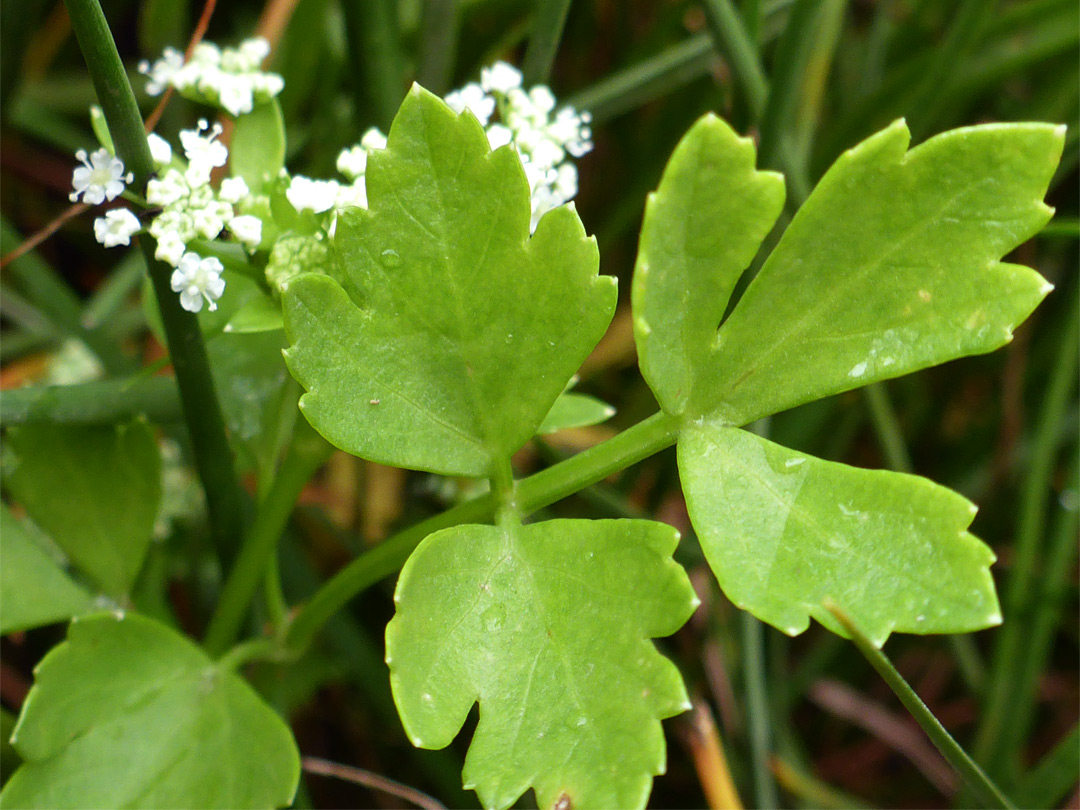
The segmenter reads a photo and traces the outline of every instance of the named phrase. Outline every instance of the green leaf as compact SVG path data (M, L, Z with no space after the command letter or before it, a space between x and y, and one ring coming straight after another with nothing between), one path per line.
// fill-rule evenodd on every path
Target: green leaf
M679 143L669 161L657 190L648 197L633 281L634 331L641 371L666 413L684 413L696 392L698 376L710 373L717 342L717 330L736 282L753 257L784 206L784 184L781 174L755 171L755 149L750 138L741 138L723 121L710 113L698 120Z
M0 505L0 634L27 629L65 620L90 608L93 603L93 596L70 578L54 559L36 542L4 505Z
M227 333L246 334L280 330L284 328L283 318L280 304L269 296L254 296L239 308L230 318L223 331Z
M90 105L90 120L92 129L99 143L111 154L115 154L115 149L103 111L98 105Z
M285 155L285 133L281 107L275 98L255 105L251 111L238 117L233 131L229 153L231 175L242 177L253 193L262 193L266 185L276 179L284 165Z
M615 414L615 409L607 403L588 395L564 392L556 401L542 423L537 429L537 434L544 435L571 428L583 427L598 424L605 421Z
M98 614L71 622L67 640L52 650L37 667L34 686L24 704L12 743L25 761L0 794L3 806L32 808L137 807L263 808L289 805L299 780L299 756L288 727L239 676L218 666L185 637L150 619L136 615Z
M907 152L910 134L900 120L841 156L818 184L719 333L717 360L698 411L711 413L732 424L741 424L809 401L968 355L988 352L1010 341L1014 328L1028 316L1052 287L1032 269L997 261L1047 223L1053 211L1041 202L1062 151L1065 128L1044 124L997 124L950 130Z
M160 454L151 429L144 422L136 421L123 425L95 427L72 425L32 424L9 429L4 479L15 499L23 505L31 518L68 554L70 558L112 596L126 594L137 575L151 539L160 497Z
M672 634L689 618L697 601L684 571L671 558L679 533L662 523L626 520L555 520L524 526L456 526L425 538L404 567L396 591L397 612L387 629L387 656L395 699L409 738L419 747L440 748L450 744L477 700L481 716L464 764L465 787L475 788L485 807L507 808L531 785L542 808L568 799L570 808L644 807L654 775L664 772L665 749L660 720L690 708L677 668L658 653L648 639Z
M684 428L678 443L679 468L689 512L706 556L724 592L737 605L792 636L807 629L811 617L843 636L842 628L821 603L828 597L841 606L876 645L881 646L892 631L915 633L963 633L999 624L1001 616L989 567L996 557L986 545L966 531L977 510L974 505L953 491L917 476L855 468L797 453L737 428L701 423Z
M570 205L547 213L529 238L529 189L519 157L510 146L491 152L484 132L470 112L459 117L434 96L415 86L403 103L390 132L387 148L370 153L366 177L370 209L352 209L339 217L335 240L341 255L340 281L308 274L290 282L283 293L290 371L308 391L300 404L311 424L335 446L376 462L449 474L486 475L494 460L508 457L534 434L569 379L604 332L612 316L616 298L615 279L597 275L598 251Z

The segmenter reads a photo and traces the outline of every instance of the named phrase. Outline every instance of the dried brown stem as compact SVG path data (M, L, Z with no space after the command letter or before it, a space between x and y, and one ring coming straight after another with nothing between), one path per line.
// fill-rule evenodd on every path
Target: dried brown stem
M332 777L364 786L396 797L409 802L425 810L446 810L445 806L432 797L417 790L388 778L363 769L305 755L301 762L303 769L310 773Z

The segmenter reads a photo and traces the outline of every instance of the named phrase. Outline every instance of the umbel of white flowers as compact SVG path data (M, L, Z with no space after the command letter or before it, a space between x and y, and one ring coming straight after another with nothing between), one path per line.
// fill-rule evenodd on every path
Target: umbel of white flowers
M520 156L530 187L533 231L544 213L572 200L578 189L577 169L572 161L592 150L590 115L567 106L559 108L549 87L538 85L526 92L522 87L522 73L503 61L482 70L480 83L469 83L445 96L446 103L459 114L468 109L484 127L492 150L510 144ZM352 205L367 207L367 197L364 182L368 155L371 150L385 148L386 136L377 129L369 129L358 144L340 153L336 164L339 171L352 182L348 186L332 181L315 181L302 176L294 176L288 192L289 200L298 210L307 209L319 213Z
M172 277L172 289L181 294L181 305L190 311L199 312L206 301L212 311L226 284L220 277L222 266L217 259L205 261L197 254L188 250L188 245L196 239L216 240L227 227L237 241L250 250L255 249L262 239L262 222L258 217L237 213L234 207L250 196L243 178L226 178L216 192L211 185L212 170L227 163L228 149L216 139L222 129L201 119L196 129L180 131L180 137L187 163L174 159L171 145L157 135L147 136L152 157L161 175L148 181L146 199L149 204L161 208L149 223L148 230L156 239L155 257L177 268ZM113 177L123 178L123 163L101 148L90 157L103 168L97 184L85 181L86 166L77 168L73 176L73 186L87 201L112 199L123 191L124 184ZM95 238L106 247L126 246L142 226L138 218L127 208L114 208L94 221Z
M205 40L195 47L190 61L185 62L182 52L166 47L161 58L152 64L145 60L139 64L139 71L148 77L146 89L151 96L161 95L170 85L186 97L223 108L235 117L251 111L255 104L277 96L285 86L281 75L261 71L260 65L270 52L269 44L264 38L256 37L244 41L236 48L221 48Z
M338 212L349 207L367 207L365 176L369 152L386 147L386 135L370 128L356 145L339 153L336 167L349 182L283 174L287 201L297 212L310 211L317 216L321 231L309 236L278 236L268 196L252 192L241 177L225 178L216 190L211 183L213 170L228 163L228 149L219 139L221 126L200 119L196 128L179 132L184 158L176 157L168 141L151 133L147 139L158 175L148 182L145 198L156 210L145 229L156 239L155 257L175 268L170 281L184 308L197 313L206 305L213 311L225 288L222 262L191 249L196 241L214 242L227 232L248 251L268 251L267 278L273 288L327 253L326 240L333 238ZM519 156L530 186L533 231L544 213L571 200L578 193L577 171L573 161L592 149L589 114L558 106L550 89L542 85L523 90L521 72L503 61L482 70L479 83L470 83L446 95L446 103L459 114L468 109L484 127L492 149L510 145ZM148 78L147 91L154 96L172 86L188 97L223 108L235 116L250 112L254 104L276 96L284 86L281 77L258 69L270 50L263 39L248 39L235 48L222 48L207 42L199 46L188 63L179 52L168 47L159 61L139 65ZM94 205L118 197L131 179L120 160L102 148L89 155L76 153L81 165L74 170L72 197ZM129 209L115 207L94 221L95 238L106 247L126 246L143 225Z

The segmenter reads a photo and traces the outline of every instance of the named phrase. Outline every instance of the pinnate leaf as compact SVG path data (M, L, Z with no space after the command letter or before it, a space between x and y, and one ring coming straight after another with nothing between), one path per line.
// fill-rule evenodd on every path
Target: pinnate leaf
M50 652L36 669L35 684L26 700L12 741L24 762L0 793L3 806L32 808L135 807L266 808L290 804L299 779L299 757L289 729L238 675L217 666L199 648L172 630L146 617L97 614L71 622L67 640Z
M665 745L660 720L689 708L679 671L656 651L649 639L674 633L691 614L697 600L683 570L671 558L679 533L664 524L626 520L555 520L524 526L458 526L428 536L405 565L396 590L397 612L387 629L387 655L395 699L405 727L415 745L432 749L446 746L459 731L474 702L480 701L480 719L465 762L464 779L487 807L508 807L531 785L542 808L563 800L575 808L644 806L654 774L663 773Z
M0 620L0 633L5 634L65 620L90 608L94 597L86 589L74 582L58 564L32 537L4 505L0 504Z
M23 425L8 431L5 458L5 481L15 499L24 507L31 518L65 551L74 562L112 596L126 594L141 567L152 535L160 498L160 454L151 430L145 422L137 421L124 425L96 427L46 424Z
M1052 287L1032 269L1000 262L1001 257L1039 231L1053 213L1042 201L1062 150L1065 128L1033 123L983 125L945 132L908 151L910 133L900 120L842 155L817 185L720 331L716 360L697 410L740 425L812 400L965 356L988 352L1010 341L1013 329L1026 318Z
M648 197L632 287L635 339L642 373L666 413L684 413L696 393L698 377L711 373L717 346L717 330L735 284L752 259L783 207L785 182L779 173L755 171L755 150L751 139L738 137L728 124L710 113L698 120L678 144L666 167L659 188Z
M842 635L842 629L821 603L830 596L879 647L892 631L915 633L961 633L989 627L1002 621L989 568L995 557L987 546L966 531L977 509L955 492L922 478L894 472L865 470L822 460L776 445L741 429L704 423L685 427L678 441L679 469L690 515L706 556L724 592L738 606L791 635L805 630L811 617Z
M300 405L311 424L336 447L377 462L450 474L486 475L494 460L505 459L533 435L569 379L604 332L614 311L615 279L598 275L596 242L587 236L572 206L549 211L529 237L529 189L519 158L510 146L490 151L484 132L470 112L458 116L434 96L415 86L403 103L389 133L387 148L370 153L366 175L369 209L352 209L339 217L335 239L340 255L336 279L307 274L289 282L283 294L290 370L307 391Z

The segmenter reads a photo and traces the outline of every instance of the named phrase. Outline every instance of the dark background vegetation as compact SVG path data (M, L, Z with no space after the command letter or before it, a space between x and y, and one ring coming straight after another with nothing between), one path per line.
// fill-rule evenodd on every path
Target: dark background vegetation
M636 369L627 297L643 203L677 140L700 113L716 110L742 132L791 139L797 161L780 167L813 183L840 152L899 116L907 117L917 141L950 127L993 121L1042 120L1069 124L1065 155L1048 197L1058 214L1046 233L1019 248L1011 260L1037 267L1057 288L1005 349L783 413L770 421L771 437L793 448L863 467L909 469L957 490L981 506L972 528L1000 557L995 570L1006 626L961 638L896 636L885 650L947 728L985 763L992 777L1029 806L1078 806L1077 452L1077 190L1080 12L1076 0L737 1L774 95L785 94L788 107L760 110L714 35L704 4L687 0L578 0L572 3L549 81L557 96L594 112L596 150L581 160L580 216L600 243L602 272L620 277L622 297L612 330L583 370L581 388L612 403L619 412L609 425L553 437L520 453L519 470L534 470L651 414L656 405ZM745 620L718 591L696 545L679 489L673 452L666 452L549 509L550 514L588 516L648 515L671 522L685 533L679 552L703 598L703 608L680 633L662 643L719 733L713 737L684 717L668 722L668 775L656 780L652 807L703 806L709 742L719 740L747 806L769 803L762 780L776 780L782 807L939 807L966 802L954 776L855 648L816 626L795 640ZM206 37L228 45L283 15L287 21L270 67L284 75L290 168L314 176L332 176L335 155L373 124L386 125L409 80L417 78L439 93L477 77L480 67L499 57L520 64L534 23L533 3L506 0L298 0L220 1ZM457 786L468 734L446 752L415 752L405 740L391 702L380 640L392 607L390 580L354 601L302 664L252 669L252 679L292 720L302 751L385 774L431 793L453 807L476 803ZM3 254L65 210L75 149L94 146L87 113L93 91L60 3L49 0L2 0L2 176ZM307 491L280 551L287 595L295 602L357 552L463 495L461 486L338 456ZM1 381L6 388L38 379L61 331L49 327L49 268L84 302L125 262L124 251L105 251L93 242L90 216L73 220L37 251L38 277L4 271ZM156 56L167 43L183 49L202 7L200 0L104 1L125 62ZM48 628L5 641L2 686L5 736L38 660L63 632ZM184 542L173 538L169 600L183 624L199 626L209 599ZM297 806L400 806L386 796L317 776L306 776ZM114 319L113 334L148 360L158 357L133 291ZM193 105L176 98L158 130L168 137L200 115ZM754 767L753 735L768 735L773 758ZM746 661L747 641L763 634L763 657ZM750 694L767 708L753 713Z

